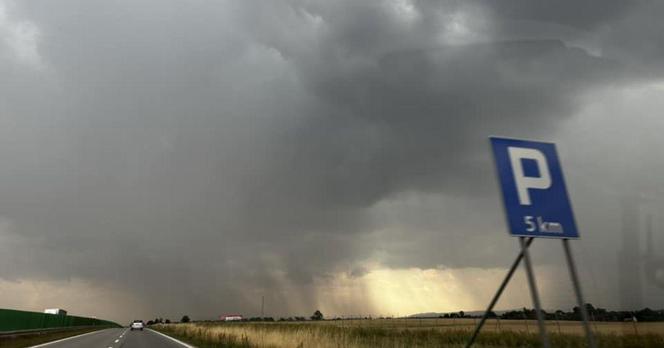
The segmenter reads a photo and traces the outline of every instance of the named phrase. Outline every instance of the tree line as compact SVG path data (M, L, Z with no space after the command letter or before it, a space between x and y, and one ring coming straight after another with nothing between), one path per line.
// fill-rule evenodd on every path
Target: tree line
M652 322L659 321L664 321L664 310L653 310L649 308L645 308L637 311L610 311L603 308L595 307L591 304L587 302L586 307L590 321L620 322L625 321ZM308 318L300 316L290 317L282 317L276 320L272 317L257 317L245 318L240 321L248 322L272 322L276 321L285 322L290 322L312 320L312 321L325 320L324 316L320 310L316 310L313 315ZM494 312L489 312L488 318L498 318L506 320L512 320L525 319L536 320L536 309L529 309L524 307L520 310L514 310L505 312L499 315ZM577 321L581 320L581 312L579 307L575 306L568 312L557 310L553 312L541 311L546 320L554 320ZM436 317L449 319L460 318L477 318L481 316L468 315L463 311L455 313L449 313ZM147 325L160 324L168 324L172 322L168 319L156 318L147 322ZM187 314L181 318L180 323L188 323L192 321ZM408 319L421 319L424 317L409 317ZM372 319L372 317L366 317L363 319Z
M588 302L586 308L590 321L618 322L627 321L649 322L656 321L664 321L664 310L654 310L647 308L635 311L612 311L602 308L597 308ZM581 312L579 307L575 305L569 313L558 309L554 312L547 312L542 310L545 320L558 320L577 321L581 320ZM499 316L492 312L488 316L492 318L511 319L536 319L536 310L524 308L521 310L508 311Z

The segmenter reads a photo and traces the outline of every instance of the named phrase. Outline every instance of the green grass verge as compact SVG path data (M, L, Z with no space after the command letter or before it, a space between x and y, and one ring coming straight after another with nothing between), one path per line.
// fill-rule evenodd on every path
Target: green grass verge
M49 342L86 333L103 329L105 328L87 328L85 329L73 329L71 330L43 333L28 334L19 336L7 337L0 336L0 347L5 348L22 348Z

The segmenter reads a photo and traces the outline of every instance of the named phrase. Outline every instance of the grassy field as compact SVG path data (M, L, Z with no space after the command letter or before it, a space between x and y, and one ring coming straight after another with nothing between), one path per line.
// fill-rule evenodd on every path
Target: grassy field
M276 348L307 347L335 348L340 347L364 348L375 347L463 347L474 327L475 319L392 319L390 320L342 320L314 322L236 323L202 323L158 325L155 329L189 342L202 348L217 347L272 347ZM596 334L600 347L635 348L664 347L664 323L593 323L593 330ZM476 347L540 347L535 321L499 320L492 319L478 339ZM582 328L578 322L564 322L548 321L547 326L554 347L585 347L585 340L582 335Z
M5 348L20 348L27 347L61 339L99 330L99 328L86 328L84 329L74 329L63 331L44 333L40 333L10 337L4 337L0 336L0 347Z

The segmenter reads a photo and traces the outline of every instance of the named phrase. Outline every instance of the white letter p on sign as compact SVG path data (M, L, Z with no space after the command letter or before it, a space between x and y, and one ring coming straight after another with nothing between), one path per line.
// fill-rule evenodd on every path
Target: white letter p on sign
M551 178L547 162L543 153L538 150L530 148L508 147L508 152L512 168L519 199L520 205L531 205L531 201L528 189L548 189L551 185ZM539 177L525 176L522 163L522 159L534 160L537 164L539 171Z

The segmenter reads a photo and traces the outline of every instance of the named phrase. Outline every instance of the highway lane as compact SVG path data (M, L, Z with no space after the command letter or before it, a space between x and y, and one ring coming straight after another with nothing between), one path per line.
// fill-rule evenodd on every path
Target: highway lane
M157 332L147 329L140 331L131 331L127 328L119 328L117 329L107 329L62 340L35 346L32 348L132 348L191 348L191 346L185 344L169 338Z

